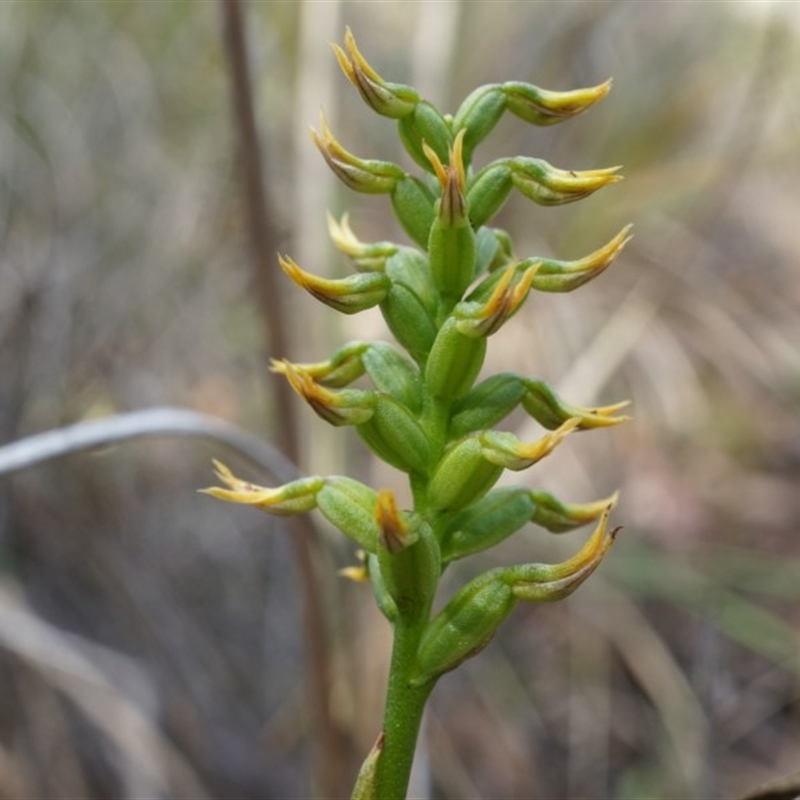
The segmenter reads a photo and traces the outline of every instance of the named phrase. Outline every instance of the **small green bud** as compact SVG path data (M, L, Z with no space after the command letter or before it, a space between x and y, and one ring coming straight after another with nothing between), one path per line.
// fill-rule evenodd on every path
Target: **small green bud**
M429 525L416 514L400 514L397 510L392 492L380 492L376 516L382 531L377 555L382 578L390 596L394 601L398 614L406 618L415 617L427 612L441 574L441 560L438 542Z
M393 284L403 284L416 295L430 316L434 317L438 308L439 297L432 278L429 263L427 257L414 248L402 247L397 253L387 260L385 270L386 274L391 280Z
M444 323L440 329L431 348L425 367L425 386L433 396L443 400L454 401L469 390L480 372L486 354L486 338L468 336L459 331L459 320L452 315Z
M380 306L384 318L390 330L399 343L407 350L417 363L424 362L437 335L434 322L420 297L405 285L394 282Z
M517 407L526 391L522 377L512 373L500 373L489 377L475 386L454 404L450 427L450 434L454 439L475 431L491 428L506 417Z
M512 588L499 578L500 570L493 570L478 577L461 589L439 613L430 621L423 634L417 656L417 674L414 679L415 685L422 685L453 669L482 650L489 642L502 622L508 617L517 602Z
M350 227L348 214L344 214L339 224L329 212L328 215L328 226L329 234L334 244L339 250L352 258L357 269L361 272L383 272L388 258L397 252L398 246L390 242L364 243L357 238Z
M465 438L451 446L435 468L428 487L428 498L432 511L457 511L468 506L483 497L494 485L502 474L503 467L488 461L484 455L480 435L472 435Z
M407 473L426 473L429 467L430 449L428 440L416 419L405 406L390 396L378 393L375 397L372 416L357 428L358 433L376 455L388 463Z
M519 487L504 487L493 490L481 499L456 514L448 521L441 538L442 559L446 563L492 548L517 531L529 520L537 507L529 490Z
M476 228L483 225L495 215L502 207L506 201L514 185L512 177L512 171L506 158L489 164L481 170L469 181L466 195L471 222Z
M523 443L510 432L492 431L486 431L480 434L481 453L486 460L505 469L519 471L527 468L551 453L563 440L567 436L577 428L580 422L579 418L571 418L565 422L556 430L531 443Z
M628 225L607 244L584 258L573 261L561 261L546 259L536 259L539 268L532 285L535 290L548 292L568 292L581 286L602 273L616 258L630 239L629 233L632 226Z
M454 117L452 127L454 132L465 131L464 144L464 162L468 164L476 146L485 139L498 122L505 110L507 104L506 97L500 86L496 84L479 87L473 91L462 103Z
M361 356L364 369L373 382L377 389L390 395L413 412L418 411L421 405L421 381L419 370L393 347L388 343L378 342L369 346Z
M508 109L522 120L538 125L549 125L560 122L581 113L607 95L610 90L612 82L610 79L598 86L562 92L546 90L530 84L518 82L508 82L503 84L501 89L506 99Z
M453 132L444 117L429 103L421 100L415 107L413 113L399 120L398 127L400 139L408 153L416 162L421 167L429 172L433 172L432 166L424 150L424 145L432 149L441 160L445 160L454 139Z
M413 241L421 247L427 247L430 230L433 223L435 198L433 194L424 183L415 177L406 175L402 179L397 181L391 192L391 203L396 216L404 230Z
M524 157L517 157L507 161L511 169L511 176L514 186L524 195L540 205L558 205L575 201L587 196L605 186L621 180L622 176L615 174L619 167L579 172L560 170L540 159Z
M332 170L343 183L355 191L371 194L388 194L393 192L398 182L405 178L405 173L400 167L390 162L361 159L345 150L333 136L323 115L321 115L321 134L315 130L311 130L312 139Z
M369 553L376 553L380 530L375 518L375 509L377 501L377 492L356 480L342 476L326 478L316 497L318 507L327 520L362 548Z
M414 680L415 685L422 685L437 678L482 650L519 601L550 602L563 598L575 591L597 567L612 545L618 529L607 532L608 510L606 510L593 534L577 555L558 565L528 564L490 570L474 579L461 589L443 609L429 622L421 640L417 656L417 674Z
M349 314L357 313L377 305L385 298L390 286L390 280L385 274L377 272L356 273L343 279L326 279L315 276L301 269L291 258L279 256L279 263L283 270L296 284L327 305L342 313Z
M442 188L442 195L435 208L436 213L430 232L428 243L429 262L434 283L445 299L454 303L460 298L475 276L476 250L475 234L467 215L467 202L464 195L465 177L462 154L463 130L457 137L449 155L450 163L446 168L433 150L423 143L423 147L433 166Z
M318 493L324 485L324 479L319 477L310 477L297 480L276 488L263 487L237 478L226 465L214 459L216 477L229 488L211 487L199 491L225 501L253 506L274 515L285 516L307 511L316 507Z
M416 105L419 101L419 96L413 88L405 85L390 83L382 79L372 68L357 48L354 36L348 26L345 36L346 52L337 45L333 45L335 54L343 71L352 84L356 87L364 100L373 110L384 116L392 118L402 118L413 112Z
M292 387L311 407L322 418L334 426L351 425L360 425L371 418L377 397L375 392L353 389L345 389L333 391L317 383L310 374L284 358L281 362L273 362L273 371L284 374Z

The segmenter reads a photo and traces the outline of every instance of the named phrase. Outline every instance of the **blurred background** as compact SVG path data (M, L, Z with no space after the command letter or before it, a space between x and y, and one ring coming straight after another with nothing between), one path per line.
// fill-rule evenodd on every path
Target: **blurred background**
M8 1L0 11L0 443L60 426L155 406L177 406L225 419L287 450L287 426L297 424L299 469L310 474L345 473L405 493L400 477L372 461L356 436L327 426L292 399L296 423L286 419L268 357L318 362L348 339L389 337L377 312L342 319L289 285L272 260L276 283L265 286L250 244L248 181L260 163L267 194L259 251L289 253L311 273L346 275L326 236L325 211L350 212L353 229L363 240L401 239L385 197L356 196L337 185L307 135L322 106L339 141L358 155L407 162L391 121L372 115L340 72L329 46L350 24L368 61L387 79L410 84L449 112L478 84L516 79L564 90L615 78L612 94L584 116L544 130L505 118L475 157L478 166L500 155L533 154L567 170L624 164L625 181L575 205L545 209L513 195L497 222L513 234L518 254L582 258L632 221L635 237L609 272L573 295L538 295L491 341L487 366L542 377L579 405L631 399L634 419L625 426L572 438L547 461L513 479L570 501L589 501L622 490L615 521L625 528L598 574L563 604L519 608L486 651L438 684L426 719L414 792L429 798L728 798L800 768L800 273L800 4L789 2L398 2L252 2L241 7L261 156L244 149L231 75L230 2ZM0 477L0 798L298 798L343 796L380 725L390 635L366 588L335 576L355 558L348 541L315 520L316 532L199 496L221 447L195 438L163 436L65 457ZM531 526L488 555L453 569L444 594L489 565L559 559L578 550L586 532L554 537ZM310 563L327 633L325 649L307 632ZM227 455L232 468L265 484L276 479ZM537 435L521 415L508 423L522 437Z

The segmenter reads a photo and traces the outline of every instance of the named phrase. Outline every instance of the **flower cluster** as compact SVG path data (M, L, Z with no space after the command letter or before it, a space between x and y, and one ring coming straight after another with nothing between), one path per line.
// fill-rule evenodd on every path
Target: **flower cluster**
M382 613L394 624L417 632L405 679L410 686L424 687L481 649L518 601L552 601L572 593L598 565L614 540L607 521L617 495L584 505L565 503L542 491L495 486L504 470L523 470L542 459L574 432L621 423L623 403L589 409L566 402L544 381L511 373L497 374L478 382L490 337L518 311L531 292L570 292L605 271L629 240L627 227L597 251L576 261L515 257L509 234L488 225L514 189L540 205L574 202L620 179L617 168L583 171L561 170L538 158L503 157L476 171L471 166L473 152L506 111L535 125L552 125L581 113L608 94L610 82L575 91L551 92L520 81L483 86L468 96L455 114L444 116L411 87L384 81L364 59L348 29L344 48L334 46L339 65L373 111L397 121L400 140L423 175L411 175L396 163L357 157L337 142L324 117L312 139L337 177L356 192L388 195L395 214L414 245L359 241L346 217L327 221L332 241L353 261L354 273L342 279L324 279L305 271L289 257L280 257L281 268L298 285L335 310L349 315L377 305L400 348L386 342L349 342L322 362L298 364L283 360L272 364L320 417L334 425L351 425L376 456L409 476L414 508L400 511L393 495L344 476L305 478L274 489L243 482L217 463L217 475L225 487L205 490L217 498L255 506L272 514L294 514L316 508L364 552L364 564L348 574L370 580ZM595 531L575 557L556 565L527 564L489 570L466 585L434 616L430 608L442 571L454 560L485 551L531 522L558 533L595 521ZM519 406L549 432L530 443L495 427ZM365 375L372 388L355 388L351 385Z

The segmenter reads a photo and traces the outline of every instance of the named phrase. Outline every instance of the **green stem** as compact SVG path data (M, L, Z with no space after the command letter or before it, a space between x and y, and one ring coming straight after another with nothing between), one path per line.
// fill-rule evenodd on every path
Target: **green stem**
M405 800L420 726L425 704L434 685L433 681L421 687L412 685L411 681L419 642L425 623L425 619L410 621L401 618L397 620L394 630L394 643L390 671L383 730L385 736L383 748L377 768L375 796L381 800Z

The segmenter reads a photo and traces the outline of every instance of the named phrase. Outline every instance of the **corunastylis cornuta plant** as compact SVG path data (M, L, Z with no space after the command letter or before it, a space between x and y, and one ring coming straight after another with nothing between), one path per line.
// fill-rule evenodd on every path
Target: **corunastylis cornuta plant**
M524 156L498 158L477 171L470 168L474 151L506 111L536 126L556 124L581 113L608 94L610 83L559 93L520 82L485 85L471 92L454 115L444 115L409 86L387 82L365 61L348 29L344 48L334 47L341 68L372 110L396 121L400 140L423 174L415 177L393 162L355 157L335 139L323 117L312 138L338 179L357 192L388 195L395 215L414 245L361 242L345 218L328 221L333 243L353 260L354 273L342 279L323 279L305 271L289 257L279 258L285 274L320 301L346 315L378 306L397 344L360 341L344 344L325 362L294 364L284 360L272 363L316 413L333 426L353 425L374 455L408 475L414 507L400 510L392 491L375 489L347 476L308 477L274 488L259 487L236 477L218 462L217 477L227 487L204 490L217 498L250 505L272 514L291 515L316 509L356 544L363 560L346 574L370 582L378 606L392 627L394 640L382 729L357 778L353 798L404 799L423 709L437 679L483 649L519 601L548 602L567 597L594 571L611 546L615 533L607 523L617 495L591 503L565 503L545 492L519 487L493 488L505 470L521 471L540 461L574 432L617 424L627 418L617 413L626 403L588 409L566 402L544 381L507 372L477 380L483 366L489 337L517 312L531 292L570 292L602 273L626 245L628 227L591 255L572 261L515 256L509 234L488 224L515 189L541 206L574 202L619 179L616 168L580 171L558 169L541 159ZM439 581L448 564L496 546L530 521L557 534L594 521L597 528L575 556L559 564L526 564L490 569L464 585L435 615L431 612ZM530 443L496 427L519 405L548 432ZM349 386L366 375L373 388Z

